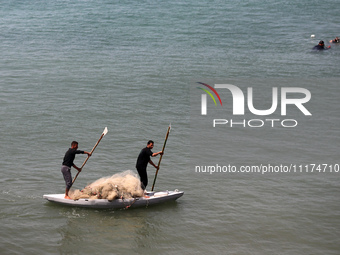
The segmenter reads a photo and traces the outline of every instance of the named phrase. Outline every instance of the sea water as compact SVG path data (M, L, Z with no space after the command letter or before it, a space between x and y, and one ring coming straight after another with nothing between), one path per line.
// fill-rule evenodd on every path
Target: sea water
M339 67L340 45L332 45L330 50L317 52L311 49L321 40L327 42L339 35L339 5L337 1L200 1L78 1L14 1L2 0L0 10L0 40L1 44L0 77L1 184L0 217L0 254L262 254L339 254L340 215L339 172L335 170L339 162ZM122 210L94 210L59 206L42 199L43 194L64 193L65 185L60 170L63 157L73 140L79 141L79 149L90 151L106 126L110 130L100 143L75 182L74 188L79 189L100 178L129 170L135 171L136 158L149 139L155 140L154 152L161 150L169 123L172 127L158 174L155 191L180 189L186 193L177 202L146 208ZM243 116L234 116L230 113L232 98L220 90L224 107L214 105L209 96L207 117L200 115L201 85L196 82L211 84L235 84L247 95L247 88L252 86L257 109L270 109L273 87L291 87L304 88L311 92L311 99L304 106L313 114L307 117L295 106L288 107L288 116L282 116L280 103L274 116L255 116L247 113ZM295 128L275 127L212 126L212 120L216 118L248 123L252 119L294 119L299 122ZM242 166L276 168L282 165L298 171L247 172L217 171L215 169L238 169ZM149 164L149 191L154 178L155 169ZM78 154L74 163L80 166L86 157ZM311 170L313 164L317 167L327 165L325 171ZM159 157L151 159L157 164ZM203 172L198 167L211 170ZM260 125L254 120L251 125Z

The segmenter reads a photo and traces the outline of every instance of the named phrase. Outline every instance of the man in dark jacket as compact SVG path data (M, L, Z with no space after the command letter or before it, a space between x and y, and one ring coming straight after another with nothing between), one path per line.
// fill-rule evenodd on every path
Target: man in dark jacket
M330 43L340 43L339 37L334 38L336 39L330 40Z
M329 46L326 48L325 49L324 41L320 41L319 44L313 47L313 50L325 50L329 48L331 47Z

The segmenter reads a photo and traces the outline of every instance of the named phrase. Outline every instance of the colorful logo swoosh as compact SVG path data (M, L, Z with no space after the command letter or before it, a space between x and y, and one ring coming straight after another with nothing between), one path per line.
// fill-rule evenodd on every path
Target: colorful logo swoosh
M216 90L211 86L207 84L200 82L196 82L198 83L205 86L211 90L217 97L218 98L221 105L222 107L222 102L220 97ZM206 92L213 100L215 104L216 105L217 105L216 101L214 97L210 91L206 89L198 87L197 88L202 90Z

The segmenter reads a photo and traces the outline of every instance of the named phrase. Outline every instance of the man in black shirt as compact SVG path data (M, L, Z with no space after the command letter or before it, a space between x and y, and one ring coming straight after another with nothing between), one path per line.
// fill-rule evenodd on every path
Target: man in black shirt
M65 195L65 199L71 199L68 195L68 193L72 185L72 178L71 173L70 171L72 166L80 172L82 168L77 167L73 162L76 154L86 154L91 157L91 153L86 151L78 150L78 142L74 141L71 144L71 148L66 152L63 161L61 171L64 177L65 182L66 184Z
M313 47L313 50L326 50L330 48L332 47L330 46L329 46L326 48L325 49L324 41L320 41L319 44Z
M154 142L151 140L149 140L146 147L142 149L137 159L136 166L138 173L140 177L140 182L141 180L143 190L145 190L148 183L147 171L146 170L148 163L149 163L155 167L157 169L158 167L154 164L150 158L150 157L154 157L160 154L163 154L162 150L156 153L154 153L150 150L154 148Z
M336 39L330 40L330 43L340 43L340 41L339 37L334 38Z

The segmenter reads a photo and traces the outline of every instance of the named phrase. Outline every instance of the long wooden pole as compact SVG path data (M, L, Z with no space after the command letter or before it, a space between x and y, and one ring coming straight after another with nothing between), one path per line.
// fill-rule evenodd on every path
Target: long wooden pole
M90 153L92 154L95 149L98 145L102 138L106 135L108 131L107 127L106 126L105 128L99 139L92 149ZM80 168L82 171L82 169L88 160L90 156L87 156L87 157ZM78 172L74 178L72 182L72 184L74 183L78 175L79 175L80 171L78 171Z
M167 131L165 139L163 146L162 152L163 152L161 156L160 157L158 164L157 171L156 171L152 187L151 191L155 190L154 189L155 184L156 180L160 165L162 158L163 157L166 144L171 128L171 124L170 124Z

